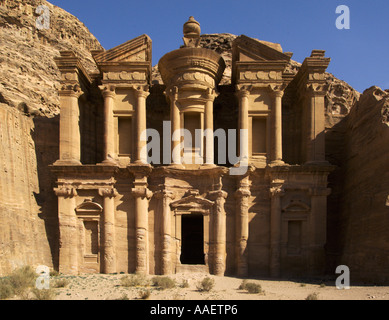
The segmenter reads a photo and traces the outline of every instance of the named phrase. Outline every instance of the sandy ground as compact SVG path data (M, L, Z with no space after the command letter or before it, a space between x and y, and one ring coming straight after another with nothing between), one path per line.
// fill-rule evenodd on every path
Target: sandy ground
M238 289L243 279L231 277L219 277L201 273L183 273L169 276L179 285L186 279L190 286L186 288L177 287L172 289L161 290L151 286L147 287L151 292L148 300L305 300L309 294L317 293L318 300L389 300L389 287L363 286L353 286L348 290L338 290L335 285L334 281L329 281L322 283L318 282L290 281L279 281L259 279L249 279L250 282L260 283L263 293L257 294L250 294L245 290ZM120 274L113 275L91 274L84 275L74 276L61 275L56 277L52 277L50 281L52 285L58 279L67 279L68 284L63 288L55 288L56 295L55 300L119 300L125 298L130 300L139 299L146 287L122 287L120 279L126 275ZM215 280L215 287L209 292L200 292L197 288L198 282L208 276Z

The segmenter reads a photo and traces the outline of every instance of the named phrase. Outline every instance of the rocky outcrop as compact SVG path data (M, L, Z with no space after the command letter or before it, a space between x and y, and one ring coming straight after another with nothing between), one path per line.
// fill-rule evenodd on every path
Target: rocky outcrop
M0 70L0 274L4 274L16 267L26 264L32 265L43 264L51 267L56 261L56 253L58 249L58 220L56 216L56 198L52 191L53 181L47 167L58 159L58 128L59 100L58 93L60 74L54 61L60 50L74 50L90 73L97 70L90 53L91 49L100 49L101 45L82 23L69 13L45 1L27 1L6 0L0 2L0 29L1 33ZM50 11L50 28L40 30L36 28L36 19L40 16L34 12L39 5L46 5Z
M62 9L53 5L46 1L26 0L28 1L6 0L0 3L0 26L2 34L2 39L0 55L0 62L2 67L0 71L0 102L7 104L18 109L24 113L34 115L52 116L59 113L59 100L57 92L59 85L60 74L53 58L59 56L59 50L73 50L81 59L88 71L93 72L97 70L89 50L102 48L97 40L79 20ZM45 5L50 11L49 29L39 29L35 26L40 14L35 11L39 5Z

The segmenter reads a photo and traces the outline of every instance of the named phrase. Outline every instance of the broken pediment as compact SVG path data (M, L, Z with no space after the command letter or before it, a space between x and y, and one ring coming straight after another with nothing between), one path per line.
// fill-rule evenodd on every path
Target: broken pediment
M170 205L172 209L173 210L177 213L179 214L192 213L196 213L209 214L214 202L197 195L190 195L188 196L173 202Z
M146 35L142 35L137 37L111 49L104 51L92 51L92 55L97 64L98 65L106 63L111 63L118 62L116 63L131 62L151 62L151 46L152 40Z
M282 209L282 212L297 213L306 212L306 213L310 211L310 207L302 201L300 200L291 200L291 201L287 206Z
M274 43L266 42L258 40L242 35L234 40L233 45L233 55L232 60L235 62L274 61L274 60L279 61L289 61L291 57L291 53L283 53L280 45Z
M78 206L77 207L75 210L78 215L95 215L100 213L103 211L103 207L99 204L90 200L86 200Z

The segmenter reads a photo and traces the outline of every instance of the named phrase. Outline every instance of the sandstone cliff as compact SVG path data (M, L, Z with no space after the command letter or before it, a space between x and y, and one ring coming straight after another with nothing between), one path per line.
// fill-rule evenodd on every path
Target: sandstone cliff
M91 73L96 69L89 50L102 48L100 44L82 23L69 13L45 1L24 1L8 0L0 2L0 39L1 43L0 60L0 232L0 274L4 274L16 267L25 264L45 264L52 267L58 245L56 210L56 199L52 192L53 182L47 167L58 158L58 126L59 100L57 92L60 75L53 58L59 56L59 50L74 50L82 59L85 65ZM39 15L34 12L41 3L50 9L50 28L46 30L38 30L35 24Z
M380 284L389 283L389 238L387 229L389 225L389 204L388 200L389 192L389 90L384 91L377 87L371 87L362 94L359 101L351 110L345 121L346 130L343 157L340 166L342 181L339 186L341 190L339 198L340 202L339 211L334 223L333 234L339 254L338 264L344 264L350 267L351 276L354 281L363 281Z

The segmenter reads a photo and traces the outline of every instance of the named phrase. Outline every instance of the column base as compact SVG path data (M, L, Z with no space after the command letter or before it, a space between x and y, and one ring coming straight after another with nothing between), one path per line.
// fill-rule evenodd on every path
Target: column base
M217 167L217 165L212 163L213 164L203 164L202 163L201 168L213 168Z
M72 159L74 160L68 159L70 160L60 160L62 159L55 161L53 165L56 166L78 166L83 164L78 160Z
M118 165L118 161L111 158L108 158L102 161L103 162L96 164L99 165L103 165L114 166Z
M177 164L173 163L169 165L169 168L176 169L185 169L185 166L182 164Z
M274 166L282 166L287 164L282 160L274 160L270 162L269 165L269 166L273 167Z

